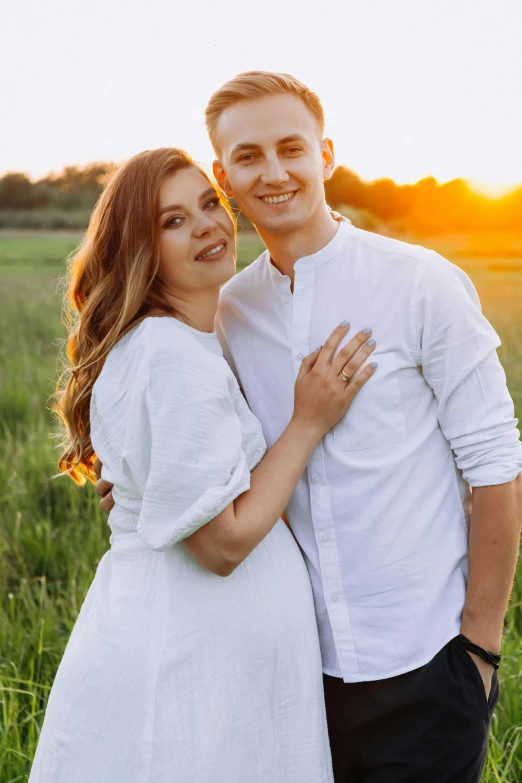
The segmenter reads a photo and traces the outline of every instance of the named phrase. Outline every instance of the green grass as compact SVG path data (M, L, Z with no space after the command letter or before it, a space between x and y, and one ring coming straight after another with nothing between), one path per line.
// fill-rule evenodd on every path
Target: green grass
M51 479L56 470L56 450L51 436L52 426L45 405L56 379L58 350L64 335L60 319L60 301L56 281L63 272L63 259L79 240L79 234L22 235L9 232L0 236L0 783L25 783L52 680L83 599L100 558L108 544L108 528L92 488L78 489L68 479ZM493 720L490 751L485 779L488 783L522 783L522 576L519 572L506 622L501 675L501 699ZM504 341L500 352L519 417L522 413L522 261L462 258L458 262L469 272L480 293L484 310ZM258 255L261 245L256 238L242 235L238 255L238 269Z
M82 233L78 232L22 232L13 230L0 231L0 272L19 274L21 270L31 273L42 273L45 266L54 269L63 266L63 261L77 246L81 240ZM256 235L241 233L238 245L237 268L239 270L252 261L265 248Z

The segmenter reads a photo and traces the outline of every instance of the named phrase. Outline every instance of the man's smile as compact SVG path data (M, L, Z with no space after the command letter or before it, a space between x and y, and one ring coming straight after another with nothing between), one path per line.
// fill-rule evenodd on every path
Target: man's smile
M281 194L267 195L257 197L265 203L272 204L282 203L291 200L297 192L296 190Z

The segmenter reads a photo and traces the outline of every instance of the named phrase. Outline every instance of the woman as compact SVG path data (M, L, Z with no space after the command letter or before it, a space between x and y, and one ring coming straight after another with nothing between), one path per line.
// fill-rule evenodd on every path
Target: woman
M352 378L372 351L362 333L333 356L349 325L341 324L323 348L305 359L296 382L294 414L285 432L268 452L258 422L248 409L212 329L220 286L235 273L235 235L232 217L208 177L180 150L162 149L137 155L115 173L95 209L86 237L71 265L70 300L77 316L67 343L71 371L57 403L67 438L59 467L78 483L93 479L96 454L103 463L103 477L113 483L116 504L110 516L111 547L100 563L54 681L29 783L329 783L332 779L323 701L320 658L309 578L298 547L280 516L318 441L345 413L356 392L374 371L369 365Z

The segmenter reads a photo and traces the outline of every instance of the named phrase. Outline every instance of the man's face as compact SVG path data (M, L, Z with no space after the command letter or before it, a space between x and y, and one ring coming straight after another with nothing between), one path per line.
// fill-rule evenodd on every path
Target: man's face
M214 174L229 197L236 197L239 208L261 233L283 235L297 230L324 207L324 181L332 175L334 163L333 148L330 139L322 140L320 127L315 117L302 100L291 94L279 94L239 102L226 109L219 118L216 136L220 159L214 163Z

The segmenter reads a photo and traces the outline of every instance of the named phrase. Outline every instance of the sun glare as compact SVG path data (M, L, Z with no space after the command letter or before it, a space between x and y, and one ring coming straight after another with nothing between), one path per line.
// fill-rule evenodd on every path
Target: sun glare
M467 179L466 181L472 191L482 196L484 196L490 199L501 199L521 185L513 184L489 184L473 179Z

